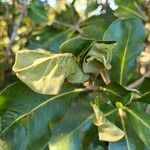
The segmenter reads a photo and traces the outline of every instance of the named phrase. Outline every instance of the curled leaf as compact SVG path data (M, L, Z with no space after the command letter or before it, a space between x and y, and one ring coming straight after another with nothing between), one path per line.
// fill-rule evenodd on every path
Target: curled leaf
M104 115L100 110L96 103L92 102L91 104L93 108L94 112L94 123L97 127L98 125L98 128L99 140L111 142L114 142L120 140L122 137L123 139L124 133L120 128L119 128L112 123L108 120L106 119Z
M16 60L12 70L16 73L17 77L30 87L33 90L39 93L46 94L58 94L59 91L61 87L65 80L66 79L71 83L81 83L85 81L89 78L89 76L84 74L78 65L75 61L72 54L68 53L62 54L55 54L47 51L41 50L36 51L22 50L24 51L19 51L16 56Z
M112 56L112 51L115 45L116 44L112 44L98 43L94 43L86 56L85 56L83 64L83 69L84 73L93 73L97 74L101 72L102 70L106 68L107 70L111 69L110 60L111 62Z

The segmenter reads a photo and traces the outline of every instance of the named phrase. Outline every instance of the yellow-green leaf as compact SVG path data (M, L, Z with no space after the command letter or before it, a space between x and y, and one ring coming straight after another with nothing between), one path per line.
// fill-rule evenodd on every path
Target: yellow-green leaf
M124 136L124 132L108 120L106 119L104 115L100 110L96 103L94 103L94 102L90 104L92 105L94 112L94 116L95 114L94 119L95 117L94 122L94 123L97 127L98 125L98 128L99 140L111 142L117 141L123 138Z
M72 54L68 53L62 54L56 54L46 51L42 50L34 51L24 50L17 53L15 63L13 67L13 71L16 73L17 77L30 87L33 90L39 93L48 94L58 94L59 91L61 87L65 80L66 79L71 83L81 83L85 81L89 78L89 76L84 74L74 59Z
M7 143L1 140L0 141L0 150L10 150L10 148L7 144Z

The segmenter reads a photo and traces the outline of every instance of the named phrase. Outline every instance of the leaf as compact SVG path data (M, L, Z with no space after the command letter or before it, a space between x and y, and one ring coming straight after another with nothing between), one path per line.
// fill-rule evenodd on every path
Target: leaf
M131 142L130 140L128 144L131 144L129 145L128 146L127 148L127 144L124 137L123 139L122 139L116 142L113 142L109 143L109 145L108 150L121 150L119 149L124 150L147 150L145 149L144 148L143 142L142 144L141 141L140 141L135 138L137 138L136 136L133 140L133 137ZM130 135L132 136L131 133L132 135L132 130ZM130 136L129 137L130 139Z
M99 4L98 4L97 0L92 0L90 1L91 0L87 1L87 4L86 13L89 13L93 11L98 8Z
M51 137L52 133L50 126L55 126L65 115L70 107L72 100L76 99L77 93L87 91L87 89L83 89L73 90L75 88L65 83L61 90L61 94L55 96L51 96L38 94L34 92L24 84L19 81L3 91L0 96L0 115L2 118L2 130L1 135L2 139L11 145L11 149L18 150L25 150L42 149L49 141ZM70 91L67 90L70 89Z
M134 130L139 137L148 148L150 148L150 137L149 139L150 135L150 118L149 114L146 113L142 111L138 110L137 110L134 108L128 108L126 107L125 109L128 114L129 118L130 118L130 122L132 125L134 129Z
M130 89L123 86L116 82L112 82L107 85L103 87L100 87L100 89L106 93L109 99L110 101L111 99L112 104L116 106L117 106L117 102L119 105L119 102L122 106L122 104L125 105L132 100L136 98L139 98L140 94L139 91L138 91L134 89Z
M81 27L81 28L83 32L81 35L83 37L88 38L92 40L102 40L103 36L104 33L109 26L115 18L112 11L113 10L107 9L107 12L104 14L99 15L90 17L90 18L85 21L84 22ZM107 21L106 19L107 17Z
M71 53L76 56L77 56L91 45L92 41L92 40L87 39L80 36L79 36L72 38L64 42L60 47L60 51L63 53Z
M47 17L48 12L48 10L47 12L42 3L43 2L41 2L38 0L32 0L30 3L28 11L28 15L33 22L38 23L44 23L48 22L48 15Z
M112 60L111 65L112 63L112 68L110 71L110 76L112 81L114 81L118 82L122 85L126 85L132 73L135 68L136 64L136 59L140 54L143 49L143 44L145 37L145 31L142 22L138 19L134 18L130 18L128 19L118 19L113 22L107 30L104 35L104 40L110 41L114 40L117 41L116 47L114 48L113 53Z
M121 17L131 18L132 17L137 17L142 19L145 20L145 18L144 13L140 9L136 1L126 0L127 1L121 0L115 0L115 2L119 8L118 7L115 11L116 16Z
M40 49L38 48L49 50L53 52L59 52L59 47L62 43L66 41L70 35L72 31L72 30L68 29L70 30L61 31L63 30L58 30L54 27L52 26L48 26L50 27L42 28L41 30L41 28L33 30L31 34L30 39L28 42L28 48L31 49Z
M4 141L0 139L0 150L11 150L7 143ZM0 130L1 132L1 127L2 125L1 124L2 120L0 116Z
M119 141L112 143L109 144L109 150L121 150L119 149L126 150L139 150L144 149L144 144L142 142L133 131L133 129L131 125L128 117L126 113L123 109L119 109L118 113L119 117L120 122L119 120L119 122L121 127L125 134L124 138Z
M80 97L73 102L71 107L68 111L65 116L52 130L52 137L49 144L49 148L52 150L59 150L57 149L66 150L72 150L81 149L82 145L81 146L82 137L80 137L80 134L84 134L84 133L92 124L93 113L92 112L90 108L89 103L90 97L84 95Z
M82 144L81 141L85 134L86 133L90 130L88 129L91 128L93 116L93 113L89 104L91 99L91 94L94 96L94 93L90 93L89 94L83 95L79 97L80 98L75 100L71 108L65 116L52 130L52 138L51 138L49 146L51 150L59 150L57 149L66 150L73 150L85 148L81 146L83 145ZM114 113L114 108L113 109L110 109L105 113L106 118L107 117L113 113Z
M129 94L129 91L122 86L116 82L111 82L111 83L104 87L101 87L100 89L105 92L108 96L108 97L111 101L113 105L114 104L115 106L116 102L121 102L122 104L126 104L127 102L122 101L124 97L128 94Z
M124 133L124 132L112 123L106 119L104 115L100 110L98 106L95 102L92 102L91 104L93 108L94 112L94 123L97 127L98 125L98 128L99 140L111 142L117 141L121 139L122 137L123 139Z
M39 93L46 94L58 94L61 87L65 80L66 79L71 83L81 83L85 81L89 78L89 76L84 74L75 61L72 54L67 53L63 54L56 54L41 50L36 51L22 50L24 51L19 51L16 56L16 60L14 66L13 65L13 70L16 74L19 79L25 83L33 90Z
M85 57L83 63L83 69L84 73L93 73L97 74L101 72L102 70L106 68L108 71L111 67L110 62L112 58L112 51L115 45L116 44L112 44L98 43L94 43L91 47L89 51Z
M148 78L146 78L142 84L140 90L141 94L142 92L141 98L137 99L138 102L148 103L149 105L150 101L150 79Z
M56 16L55 17L56 21L59 21L61 23L66 23L71 25L72 24L77 24L80 18L78 13L75 8L71 3L69 7L69 5L65 5L65 10L60 11L60 12L55 14Z

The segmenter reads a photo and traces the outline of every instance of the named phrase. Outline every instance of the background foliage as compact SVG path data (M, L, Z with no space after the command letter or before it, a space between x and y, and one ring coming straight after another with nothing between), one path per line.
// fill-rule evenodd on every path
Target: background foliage
M59 0L55 1L39 0L33 0L28 3L24 0L0 0L0 7L0 90L1 88L0 101L1 132L0 149L5 150L9 149L16 150L35 150L50 149L58 150L62 149L67 150L85 149L90 150L106 150L104 149L115 150L119 149L128 150L145 150L150 148L150 118L149 114L150 110L149 104L150 100L150 79L145 77L150 77L150 4L149 0L114 0L103 1L101 0ZM45 50L49 52L60 53L72 53L76 58L77 62L83 69L85 73L92 73L96 74L100 71L101 75L97 77L94 75L90 77L90 82L83 85L79 84L73 84L66 82L63 84L58 95L53 96L36 93L23 83L18 80L12 70L12 67L15 61L15 54L23 49L37 51ZM99 61L100 68L105 68L109 70L110 63L113 67L109 72L109 78L107 70L88 70L86 64L89 58ZM113 132L104 130L110 125L115 131L118 126L125 135L121 140L114 142L115 137ZM102 48L108 45L114 45L115 54L104 50L94 56L97 47L90 47L95 42ZM112 140L98 141L103 134L109 135ZM98 117L93 125L94 116L93 111L98 113ZM101 117L107 119L107 124L102 124ZM24 66L28 61L22 58ZM28 78L32 73L27 71ZM91 65L95 66L95 62L91 62ZM109 59L112 53L112 60ZM95 101L90 105L91 100ZM58 60L56 64L61 64ZM100 104L97 104L97 98ZM136 104L131 102L135 100ZM94 91L89 91L94 88ZM110 80L112 81L109 85Z

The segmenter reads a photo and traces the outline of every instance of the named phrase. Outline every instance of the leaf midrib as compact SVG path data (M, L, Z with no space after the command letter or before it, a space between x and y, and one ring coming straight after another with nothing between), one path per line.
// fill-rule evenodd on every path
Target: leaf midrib
M52 60L50 59L55 59L60 57L64 57L68 56L68 58L71 57L69 58L73 57L73 55L69 53L64 53L66 54L59 54L51 55L47 56L47 54L44 58L40 58L41 60L42 61L38 61L36 64L35 61L29 66L25 67L21 69L15 70L16 73L23 71L25 71L32 68L42 64L46 62Z
M150 126L145 122L143 122L145 121L141 119L143 118L141 118L137 115L134 113L135 112L130 109L126 107L125 106L125 110L126 110L131 114L138 120L146 127L150 130Z
M51 101L56 99L70 94L84 92L85 91L89 91L89 89L81 88L79 89L77 89L67 92L57 95L43 102L34 108L32 109L28 112L20 116L16 119L2 131L1 130L0 136L1 136L13 125L18 121L27 116L31 114L39 109L44 106Z
M124 50L123 57L121 60L122 60L121 64L120 73L120 78L119 83L122 84L123 82L123 76L125 65L126 57L128 49L129 37L130 37L132 25L130 24L129 28L129 32L127 38L127 39Z
M117 96L120 97L122 96L120 95L114 91L113 91L109 89L105 88L107 92L112 93L112 94Z
M124 120L121 114L121 111L123 110L119 110L119 114L121 122L123 129L123 130L125 134L125 138L128 150L131 150L128 137L126 129Z
M150 95L150 91L148 91L144 93L141 95L143 97L148 95L149 93Z

